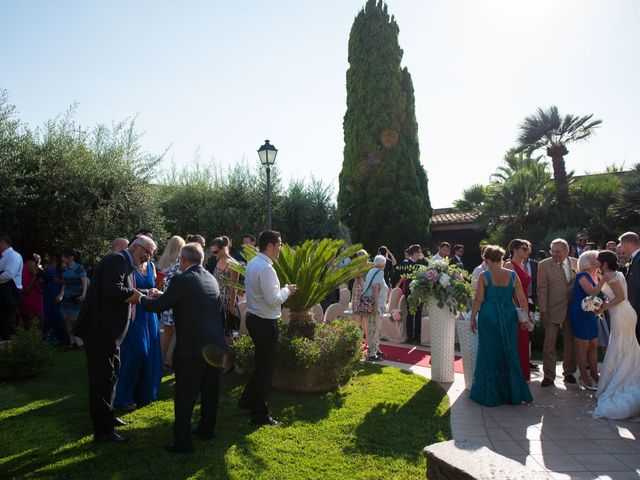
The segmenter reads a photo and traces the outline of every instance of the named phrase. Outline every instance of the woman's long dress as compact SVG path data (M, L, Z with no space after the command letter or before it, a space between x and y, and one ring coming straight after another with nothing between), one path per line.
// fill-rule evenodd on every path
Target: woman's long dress
M604 360L598 385L597 404L592 415L597 418L624 419L640 416L640 349L635 334L635 328L637 320L637 314L628 300L627 287L626 281L622 273L617 272L615 281L620 283L626 299L609 310L611 323L609 344ZM616 297L609 285L604 285L601 292L610 300Z
M159 333L158 319L155 313L145 311L141 306L137 304L135 318L130 324L125 338L121 346L121 367L117 382L114 403L115 408L124 408L135 404L139 406L147 404L157 399L162 377L162 358ZM154 269L148 264L146 276L142 276L138 271L134 271L136 288L148 289L155 287L155 280Z
M517 332L517 343L520 366L525 380L530 381L530 366L529 345L530 335L528 329L521 329L518 325ZM512 261L512 264L517 275L520 280L524 293L528 292L528 289L531 282L531 277L527 271L519 265ZM519 308L520 307L519 303L516 298L516 302Z
M66 344L70 341L65 327L63 318L59 308L60 304L55 301L61 290L61 272L57 268L45 267L44 270L43 296L44 319L43 326L43 333L46 338Z
M519 326L515 307L513 300L515 272L511 273L511 279L508 286L493 286L490 272L484 272L487 282L485 289L484 299L478 317L478 348L476 364L470 398L475 401L485 406L497 406L505 403L514 404L532 401L532 396L521 371L517 348L517 330Z

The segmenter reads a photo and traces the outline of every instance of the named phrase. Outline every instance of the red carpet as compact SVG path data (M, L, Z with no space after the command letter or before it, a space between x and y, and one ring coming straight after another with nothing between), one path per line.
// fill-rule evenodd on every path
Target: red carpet
M385 360L425 367L431 367L431 356L429 352L424 350L418 349L413 346L409 346L405 347L380 344L380 348L385 355ZM463 373L462 357L456 355L455 358L454 368L456 373Z

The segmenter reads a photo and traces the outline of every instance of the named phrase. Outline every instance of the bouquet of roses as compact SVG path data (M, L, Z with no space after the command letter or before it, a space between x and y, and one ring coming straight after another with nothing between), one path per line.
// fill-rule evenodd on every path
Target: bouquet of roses
M588 312L595 312L599 310L602 306L604 302L600 297L594 296L588 296L582 300L581 307L583 311Z
M448 307L452 313L456 311L465 312L472 298L469 273L457 266L449 265L446 261L429 259L426 265L419 267L407 278L410 282L411 295L408 296L409 310L413 315L421 304L425 303L428 297L436 298L439 308Z

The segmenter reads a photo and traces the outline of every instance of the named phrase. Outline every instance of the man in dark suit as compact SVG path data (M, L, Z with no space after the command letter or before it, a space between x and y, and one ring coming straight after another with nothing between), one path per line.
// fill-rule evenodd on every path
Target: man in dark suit
M451 265L456 265L461 268L464 268L463 260L462 258L464 254L464 246L460 244L456 244L454 247L454 255L450 258L449 263Z
M626 275L628 294L628 300L640 318L640 237L635 232L626 232L619 237L622 254L629 259L629 265L627 269ZM639 344L640 342L640 322L636 322L636 336Z
M120 366L119 349L128 329L129 321L134 320L135 310L127 301L135 297L133 268L149 259L156 247L155 243L149 237L141 236L134 241L129 248L106 256L95 267L93 278L75 324L73 333L84 340L89 380L89 407L94 429L94 442L105 442L126 443L128 439L114 432L114 427L127 424L114 415L113 402L116 382Z
M145 310L156 312L172 309L176 332L176 344L174 353L175 393L173 443L163 446L167 451L183 453L193 452L191 436L191 419L198 393L201 395L201 416L199 425L193 432L204 439L214 438L219 395L220 368L226 347L220 314L220 292L218 282L202 265L204 255L201 245L194 243L187 243L180 251L180 269L183 273L174 276L167 290L162 294L156 291L151 293L158 298L143 296L136 298Z

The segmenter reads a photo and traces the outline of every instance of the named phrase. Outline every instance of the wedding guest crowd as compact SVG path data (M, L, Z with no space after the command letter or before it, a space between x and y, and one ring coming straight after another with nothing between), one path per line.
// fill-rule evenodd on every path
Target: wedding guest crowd
M18 317L25 327L38 324L51 339L66 342L71 350L84 344L89 376L89 408L96 442L128 442L113 429L126 424L115 411L130 412L158 399L163 370L167 373L172 362L176 376L173 442L164 447L171 452L193 452L189 427L198 392L201 396L201 418L195 433L204 439L214 438L221 375L234 369L233 340L240 327L239 294L232 284L244 282L247 309L246 326L255 346L255 369L240 398L239 406L249 409L252 424L276 425L267 403L275 361L281 305L296 292L296 285L281 286L273 267L282 246L281 235L274 231L262 232L257 242L260 253L247 265L246 278L240 278L234 266L245 260L239 252L233 252L231 239L221 234L210 245L211 256L205 269L203 235L172 236L156 262L157 246L150 229L140 228L128 242L123 236L112 241L111 252L96 265L91 282L77 249L65 248L61 257L49 252L43 269L36 254L22 256L12 249L10 236L0 235L0 339L7 339L13 332ZM597 392L598 404L593 413L596 417L623 418L640 415L640 327L636 321L640 305L640 237L631 231L621 235L618 242L609 241L601 252L583 231L572 246L561 237L550 242L549 255L538 252L539 263L530 258L534 248L527 239L513 239L508 246L508 259L500 246L490 245L482 247L482 263L473 270L470 327L478 336L478 350L470 398L486 407L534 401L528 383L531 377L530 333L537 309L544 330L542 387L554 387L556 380L556 340L561 330L563 338L562 378L566 384L580 383L575 388ZM465 245L439 242L436 255L428 259L419 244L410 245L400 263L385 245L378 248L371 270L353 281L351 309L359 312L361 301L371 301L372 311L363 313L368 361L381 361L378 318L385 310L391 287L398 287L406 297L412 294L407 276L433 260L464 268ZM422 313L420 309L406 320L407 342L421 343ZM597 295L607 300L598 311L584 311L583 299ZM598 372L597 346L606 347L605 360ZM242 246L255 246L256 238L247 233Z

